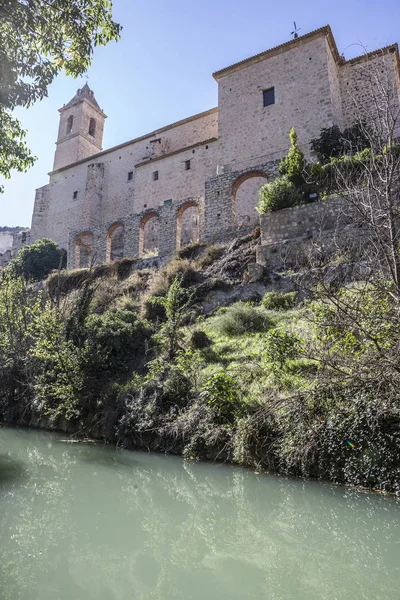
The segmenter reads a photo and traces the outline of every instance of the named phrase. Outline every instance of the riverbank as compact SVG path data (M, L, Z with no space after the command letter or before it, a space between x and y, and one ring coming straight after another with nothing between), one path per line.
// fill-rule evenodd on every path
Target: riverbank
M185 458L224 461L262 471L314 478L395 493L400 493L400 419L397 372L391 365L396 351L396 314L392 315L387 304L374 302L374 289L353 281L336 287L328 298L310 284L310 275L265 272L257 282L248 282L248 264L253 262L259 235L255 232L224 247L195 245L160 269L132 270L125 260L110 266L54 274L43 284L27 287L19 280L1 284L0 322L2 331L0 364L3 386L0 398L0 419L3 423L56 430L77 436L100 439L124 448L135 448L181 455ZM335 293L357 294L357 311L364 300L364 331L367 323L385 333L386 355L336 319Z

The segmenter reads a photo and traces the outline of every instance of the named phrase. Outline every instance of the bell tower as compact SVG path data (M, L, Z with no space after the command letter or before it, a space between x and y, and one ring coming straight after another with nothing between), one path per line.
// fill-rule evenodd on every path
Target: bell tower
M104 126L106 116L99 106L94 96L93 92L86 83L83 88L77 90L76 94L69 103L65 105L59 110L60 114L60 121L54 161L53 170L56 170L101 152Z

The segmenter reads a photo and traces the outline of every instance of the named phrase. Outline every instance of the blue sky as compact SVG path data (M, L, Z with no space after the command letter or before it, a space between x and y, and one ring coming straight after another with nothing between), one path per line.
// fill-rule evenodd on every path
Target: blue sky
M217 84L211 76L212 72L288 40L295 19L302 35L326 24L331 25L340 52L348 58L362 53L361 43L369 50L399 41L400 5L399 0L337 0L329 2L318 0L293 1L261 0L198 0L192 3L185 0L114 0L114 18L123 25L121 42L96 49L92 66L87 74L90 87L94 90L97 100L107 115L103 145L107 148L136 137L173 122L217 105ZM48 98L28 109L15 112L28 131L27 142L38 159L34 167L25 174L14 173L10 181L4 182L5 192L0 198L0 225L30 225L35 189L48 182L47 174L52 168L59 117L58 109L75 95L76 89L85 83L86 77L76 81L61 74L50 87Z

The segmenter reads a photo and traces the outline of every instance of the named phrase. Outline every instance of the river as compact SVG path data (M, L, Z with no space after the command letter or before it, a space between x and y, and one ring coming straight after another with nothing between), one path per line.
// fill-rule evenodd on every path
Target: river
M59 434L2 428L0 434L0 600L241 600L252 599L285 600L372 600L400 598L400 503L393 498L359 492L338 486L260 474L226 465L206 463L186 463L180 458L140 452L119 451L100 444L65 444Z

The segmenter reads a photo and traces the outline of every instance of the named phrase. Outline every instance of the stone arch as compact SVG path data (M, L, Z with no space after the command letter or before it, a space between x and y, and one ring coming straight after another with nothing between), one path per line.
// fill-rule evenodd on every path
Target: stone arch
M73 125L73 121L74 119L73 115L70 115L67 120L66 130L66 134L67 134L71 133Z
M109 227L107 231L106 242L106 262L111 262L120 258L124 257L124 245L125 229L123 224L119 222L116 222Z
M189 200L179 207L177 214L176 246L178 251L182 248L192 243L198 242L200 237L199 230L199 206L197 201L193 200Z
M92 232L87 231L78 235L75 240L75 268L87 268L91 266L93 259L93 245L94 237Z
M140 223L139 234L139 257L141 258L152 255L158 255L159 245L160 217L157 211L151 211L143 217Z
M258 199L257 191L260 187L267 182L267 176L264 171L257 169L245 173L238 177L234 182L232 188L232 203L233 219L236 227L243 228L252 227L258 224L258 215L255 209Z
M94 137L96 132L96 121L94 118L90 118L88 132L90 136Z

